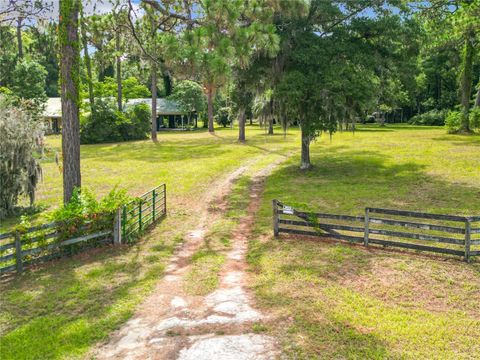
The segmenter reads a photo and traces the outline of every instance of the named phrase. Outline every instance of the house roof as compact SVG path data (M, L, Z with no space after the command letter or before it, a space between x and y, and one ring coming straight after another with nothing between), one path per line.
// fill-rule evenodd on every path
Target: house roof
M177 102L163 98L157 98L157 115L182 115L187 113L181 109ZM151 98L139 98L135 99L128 99L125 105L126 108L142 103L146 104L150 107L152 102Z
M56 97L52 98L48 98L43 114L44 117L56 118L60 118L62 115L61 102L61 98L59 97Z
M186 113L181 110L177 103L175 101L162 98L157 98L157 115L181 115ZM43 115L44 117L53 118L62 118L61 97L55 97L53 98L48 98ZM125 104L125 108L126 108L142 103L146 104L151 107L151 98L138 98L136 99L131 99L127 100Z

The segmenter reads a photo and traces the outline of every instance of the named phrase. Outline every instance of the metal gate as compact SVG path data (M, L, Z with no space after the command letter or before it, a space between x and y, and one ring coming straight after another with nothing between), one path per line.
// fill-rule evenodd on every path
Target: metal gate
M142 195L138 198L123 206L121 216L121 242L126 243L131 242L139 236L150 226L157 220L165 216L167 212L166 201L166 185L162 184Z

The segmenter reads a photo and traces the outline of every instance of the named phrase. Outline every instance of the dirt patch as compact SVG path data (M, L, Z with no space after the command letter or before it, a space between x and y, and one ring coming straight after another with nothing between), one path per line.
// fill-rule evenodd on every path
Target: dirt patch
M225 179L211 186L212 191L204 198L197 202L205 205L198 209L200 216L199 226L187 234L184 244L178 248L166 270L165 277L158 284L155 291L139 308L138 313L110 338L109 342L96 349L92 354L94 358L103 359L225 359L271 359L277 357L277 346L273 337L252 333L252 326L260 321L269 320L254 307L250 294L246 290L247 275L245 257L255 217L260 205L264 179L280 162L272 163L257 173L252 180L247 215L242 218L231 236L232 247L226 255L226 261L220 272L219 287L213 292L204 296L196 296L186 293L183 286L183 280L190 268L190 258L200 248L209 227L217 219L221 218L228 206L227 197L234 181L242 176L254 161L236 170Z

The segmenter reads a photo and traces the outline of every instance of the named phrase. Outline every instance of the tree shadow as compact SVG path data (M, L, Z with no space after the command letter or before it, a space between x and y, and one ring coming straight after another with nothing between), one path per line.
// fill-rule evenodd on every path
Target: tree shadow
M474 135L445 135L440 137L436 137L432 139L435 141L447 141L452 144L456 146L480 146L480 137L479 133Z
M135 245L109 246L94 248L78 254L49 262L13 277L1 284L2 298L2 313L9 322L2 324L2 343L9 346L2 346L2 355L7 359L23 358L21 354L28 354L33 358L63 358L86 351L91 345L103 339L117 326L131 316L135 303L132 299L138 298L150 283L163 274L164 264L155 257L155 263L148 266L144 265L148 258L142 255L142 242ZM158 253L160 257L165 257L173 251L173 245L167 245L163 242L151 248L152 254Z
M319 153L312 156L313 168L308 171L301 171L298 166L298 157L289 161L290 165L275 170L267 181L276 187L267 187L266 195L270 200L276 198L285 203L294 204L304 204L321 211L333 212L338 211L362 215L365 207L386 207L401 210L414 210L429 212L475 215L480 210L480 188L451 182L426 173L426 166L415 162L393 163L387 155L373 151L349 151L342 147L328 147L328 153L318 148Z

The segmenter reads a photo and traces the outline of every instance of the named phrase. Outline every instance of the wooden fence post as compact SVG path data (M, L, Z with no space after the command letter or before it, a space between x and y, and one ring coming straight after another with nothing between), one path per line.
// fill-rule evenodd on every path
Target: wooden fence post
M468 219L465 222L465 256L464 258L466 262L469 262L470 261L470 257L471 237L471 223L470 219L466 218Z
M155 216L156 214L155 215L156 196L156 192L154 188L152 195L152 222L156 221L155 220Z
M122 224L122 213L121 208L118 208L116 212L115 211L114 221L113 228L114 226L113 233L113 241L114 245L118 245L122 243L122 230L121 232Z
M279 233L278 213L278 204L277 200L272 200L273 214L273 227L274 237L278 237Z
M22 252L21 239L20 234L17 230L15 233L15 249L16 263L16 267L17 273L21 273L23 271Z
M367 246L369 245L369 221L370 223L369 216L369 208L366 208L365 211L365 221L364 238L364 245Z

